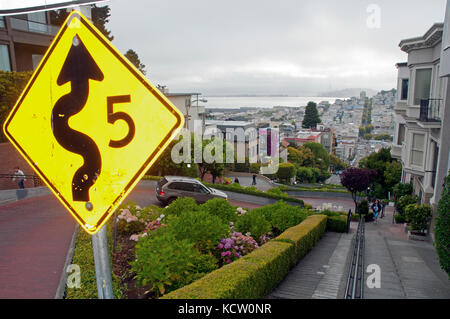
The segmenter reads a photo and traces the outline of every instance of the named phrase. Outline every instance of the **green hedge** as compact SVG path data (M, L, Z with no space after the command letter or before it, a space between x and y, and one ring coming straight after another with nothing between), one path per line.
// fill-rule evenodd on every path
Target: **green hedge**
M347 216L345 215L342 215L338 216L328 216L327 221L327 231L335 232L339 232L342 233L347 231Z
M450 175L447 176L441 199L438 205L435 228L435 245L437 253L438 254L441 267L449 276L450 280L450 212Z
M238 187L229 185L219 184L212 184L203 182L206 186L214 188L221 190L234 192L239 193L267 198L292 202L298 203L302 206L304 205L304 201L300 199L295 198L288 195L280 195L266 192L251 188Z
M232 263L210 273L204 277L188 285L163 296L163 299L241 299L262 298L272 291L286 275L294 264L304 256L316 243L325 231L327 217L323 215L315 215L309 217L300 224L287 230L283 234L262 246L251 253Z
M295 257L294 261L296 263L302 258L306 255L306 253L312 249L317 241L321 238L324 233L326 229L327 221L327 216L323 215L312 215L298 225L290 228L272 241L279 241L291 243L295 246Z

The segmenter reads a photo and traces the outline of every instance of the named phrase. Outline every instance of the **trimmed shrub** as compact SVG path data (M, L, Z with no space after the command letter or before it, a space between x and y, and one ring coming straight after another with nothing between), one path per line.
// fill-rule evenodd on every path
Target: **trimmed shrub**
M450 212L450 176L447 176L441 199L438 205L435 228L435 244L441 267L448 274L450 280Z
M313 173L310 167L298 167L296 171L296 175L298 180L301 182L305 183L309 183L313 182Z
M395 214L394 217L396 223L405 223L406 221L406 219L404 215L399 214Z
M196 202L193 198L189 197L183 198L180 197L175 200L169 205L165 208L164 212L167 216L171 216L172 215L177 216L181 214L182 212L187 211L199 211L200 209Z
M284 237L280 236L265 244L251 253L228 265L216 270L187 286L183 287L164 296L163 299L251 299L262 298L272 291L286 275L290 269L302 256L301 251L305 253L314 246L315 242L323 235L326 225L326 216L310 216L300 224L287 230Z
M239 216L235 224L235 229L239 232L245 234L249 233L256 241L260 242L261 236L265 235L271 231L271 226L269 222L260 214L257 211L253 210Z
M404 215L405 213L405 211L404 210L407 205L413 204L417 204L419 203L419 199L418 196L414 195L405 195L401 197L395 202L395 208L399 214Z
M427 229L428 223L432 213L431 207L428 205L409 204L405 208L405 215L406 219L410 222L412 232L413 231L422 231Z
M288 243L278 242L269 242L262 247L254 251L250 254L209 274L187 286L183 287L164 296L163 299L246 299L261 298L270 292L284 277L289 271L294 250L292 245Z
M300 224L296 226L290 228L283 233L271 241L282 241L291 243L295 245L295 263L299 261L307 252L313 248L315 244L322 236L326 230L327 218L325 215L312 215L307 218Z
M283 182L288 183L290 179L294 177L295 175L295 167L293 164L289 163L280 163L279 166L278 170L276 174L280 181L285 181Z
M158 230L156 236L148 236L141 239L136 246L136 260L131 263L132 269L136 274L137 284L142 287L148 287L148 290L158 295L163 294L184 286L203 276L207 273L217 268L217 260L212 255L201 255L199 251L193 247L193 243L186 239L182 240L177 240L174 234L168 231L162 231Z
M200 204L200 209L206 211L212 215L218 216L222 221L227 224L231 221L235 221L237 217L235 211L236 210L227 200L218 198L214 198L201 205Z
M308 215L305 210L303 210L297 206L293 206L281 201L273 204L251 210L254 213L260 214L269 222L271 227L274 234L277 235L289 228L293 226L297 225L303 221Z
M168 228L177 240L185 240L185 239L194 244L196 248L203 252L208 252L214 250L221 239L227 235L229 230L228 224L223 222L220 217L212 215L205 211L200 210L196 211L186 211L176 216L169 218L168 223Z
M328 216L327 219L327 223L326 230L329 231L343 233L347 231L347 216L345 215L341 215L337 216Z
M246 194L250 195L279 200L281 199L286 201L298 203L302 206L305 204L303 200L292 197L285 195L281 196L261 191L251 187L243 187L238 184L234 183L230 185L220 184L211 184L204 182L206 186L214 188L221 190L234 192Z
M287 194L282 191L279 187L274 187L276 188L271 188L267 190L267 193L274 194L280 196L287 196Z
M364 200L359 201L357 208L357 214L362 215L367 215L369 212L369 204L367 200L363 199Z

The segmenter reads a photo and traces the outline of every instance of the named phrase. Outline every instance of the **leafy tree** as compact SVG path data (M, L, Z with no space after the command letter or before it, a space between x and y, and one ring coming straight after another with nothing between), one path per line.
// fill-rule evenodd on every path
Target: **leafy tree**
M292 147L288 147L288 161L292 163L296 164L300 166L306 166L310 167L313 166L314 162L314 155L311 149L307 148L303 146L301 146L297 149Z
M393 188L393 194L396 200L403 196L407 195L411 195L413 192L413 186L411 183L405 184L401 183L397 183Z
M372 183L377 174L376 170L363 169L351 167L347 169L340 175L341 183L346 188L351 192L353 200L355 204L355 212L359 211L358 210L358 203L360 198L360 194L367 191L368 188Z
M308 103L305 109L305 113L302 125L303 128L315 128L317 124L321 123L321 121L317 108L317 104L313 102L308 102Z
M384 174L384 181L385 185L389 191L393 192L394 186L400 182L402 174L402 165L399 161L393 161L391 162L386 163L386 168Z
M111 31L107 30L105 26L109 21L110 14L110 10L109 6L96 7L98 6L96 4L92 9L92 17L93 23L102 33L104 35L108 38L109 41L112 41L115 37L111 35Z
M98 5L94 5L91 10L92 21L95 26L110 42L115 38L111 35L111 31L107 30L105 26L109 21L110 14L110 10L109 6L96 7ZM59 10L50 11L50 24L55 25L61 26L69 14L66 9L57 9Z
M435 230L435 244L441 267L448 274L450 280L450 213L450 175L446 177L445 184L442 195L441 200L439 201L436 219Z
M143 64L141 62L139 58L137 53L134 50L130 49L125 53L125 55L123 56L127 57L130 62L140 71L145 75L146 74L145 67L147 67Z
M315 167L316 167L323 171L327 171L329 167L330 163L330 157L327 151L323 145L319 143L309 142L302 145L307 148L308 148L312 151L314 155Z
M360 168L375 169L378 173L375 181L374 182L374 186L379 185L382 187L376 187L379 191L374 195L377 197L386 198L388 193L392 191L393 186L400 181L401 173L398 176L399 168L398 164L391 164L390 169L389 167L391 173L394 172L395 177L386 179L385 174L389 162L390 163L397 161L391 157L391 153L389 148L381 148L377 153L373 153L366 157L361 160L359 164Z
M330 154L330 165L334 167L335 170L343 170L347 168L348 166L348 164L344 162L338 157L334 154Z

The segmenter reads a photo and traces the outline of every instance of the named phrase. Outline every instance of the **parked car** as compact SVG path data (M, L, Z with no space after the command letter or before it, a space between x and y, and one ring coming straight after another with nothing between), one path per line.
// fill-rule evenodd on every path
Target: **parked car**
M156 193L156 197L162 204L167 205L179 197L192 197L200 204L214 198L222 198L228 200L228 196L223 192L206 186L198 180L189 177L171 176L166 176L157 181Z

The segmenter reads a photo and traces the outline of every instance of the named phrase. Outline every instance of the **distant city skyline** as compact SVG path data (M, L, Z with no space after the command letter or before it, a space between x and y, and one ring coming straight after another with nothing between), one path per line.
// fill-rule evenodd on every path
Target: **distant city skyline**
M129 48L135 50L146 67L147 76L153 84L165 85L173 92L199 92L205 95L278 94L312 96L322 92L361 87L376 90L396 88L396 62L405 62L407 57L397 45L403 39L420 36L435 23L443 21L445 12L445 0L423 1L402 0L390 1L385 0L311 1L283 0L274 5L273 1L257 0L217 2L204 0L180 1L112 0L104 3L111 7L111 17L107 27L114 36L113 44L124 54Z

